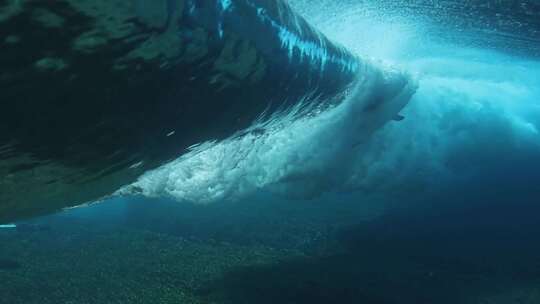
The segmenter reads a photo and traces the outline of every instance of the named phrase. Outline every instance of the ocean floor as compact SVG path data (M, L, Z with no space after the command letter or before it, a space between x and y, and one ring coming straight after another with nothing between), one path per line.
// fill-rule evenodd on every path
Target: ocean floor
M147 203L139 201L96 210L78 210L21 224L18 229L0 229L0 303L231 303L334 303L429 304L433 303L524 304L540 304L540 251L520 231L496 230L496 220L471 226L464 221L456 226L434 215L420 214L414 216L370 208L340 209L326 204L316 205L304 202L293 204L259 204L256 210L248 212L249 203L232 206L200 207L176 205L165 202L152 202L153 214L148 212ZM479 238L486 228L490 228L491 237ZM467 227L467 235L459 231L458 227ZM298 217L300 210L305 212L305 217ZM523 219L521 223L527 227L528 219ZM338 219L340 225L328 224Z

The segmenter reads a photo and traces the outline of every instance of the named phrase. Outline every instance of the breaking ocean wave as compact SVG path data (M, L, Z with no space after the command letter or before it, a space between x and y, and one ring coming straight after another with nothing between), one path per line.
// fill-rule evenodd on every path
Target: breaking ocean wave
M507 189L522 187L529 191L538 191L537 185L528 185L522 180L538 177L537 163L540 156L540 64L534 56L511 54L495 48L478 48L461 45L458 32L445 41L435 36L427 23L385 14L385 10L378 8L378 14L362 5L325 4L335 9L313 11L300 1L292 1L293 5L329 37L365 58L371 58L342 103L328 109L304 111L309 99L253 123L251 127L224 140L204 142L191 148L188 153L160 168L146 173L133 184L120 190L121 194L137 193L153 197L163 196L196 203L208 203L224 200L238 200L259 191L268 192L295 198L313 198L325 193L351 192L378 193L403 196L439 193L467 185L474 187L476 181L490 180L492 184L505 183ZM369 104L383 99L381 109Z

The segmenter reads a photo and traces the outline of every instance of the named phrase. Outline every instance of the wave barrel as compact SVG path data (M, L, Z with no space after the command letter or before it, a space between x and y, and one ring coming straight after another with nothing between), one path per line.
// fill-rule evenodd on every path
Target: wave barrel
M2 0L0 7L0 223L42 214L102 198L134 180L143 173L177 157L193 144L212 139L221 139L247 127L264 112L268 114L293 105L305 96L317 96L322 108L345 92L361 72L362 62L342 47L332 43L292 10L284 0L62 0L50 1L28 0Z

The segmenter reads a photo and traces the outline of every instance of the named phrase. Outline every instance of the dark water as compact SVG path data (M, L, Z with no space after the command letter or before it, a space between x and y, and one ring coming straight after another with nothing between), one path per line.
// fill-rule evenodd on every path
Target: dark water
M408 208L399 208L380 201L362 202L362 198L349 196L341 200L295 201L272 200L257 198L234 204L218 204L202 207L167 201L121 200L31 221L26 225L35 229L1 231L2 244L1 275L3 283L0 287L5 303L154 303L327 303L332 302L363 303L537 303L540 283L540 247L537 236L540 220L540 209L535 202L509 199L455 198L450 207L432 205L445 203L443 198Z
M182 176L186 162L140 182L151 195L164 191L170 198L119 197L106 202L19 223L17 228L0 228L0 303L242 303L493 304L540 304L540 82L538 4L532 1L443 1L405 1L401 3L358 1L323 1L319 4L297 0L290 3L331 38L353 50L411 71L419 81L418 91L404 111L405 121L390 123L358 150L341 148L326 154L324 134L310 134L311 125L291 128L291 134L282 131L265 142L248 142L250 148L277 146L291 137L307 134L319 144L288 147L276 155L260 152L257 159L243 154L242 143L228 142L223 150L238 157L221 157L238 163L242 174L232 174L206 153L193 172L207 173L218 182L206 183ZM271 166L301 168L299 175L278 184L267 183L248 195L241 191L249 187L250 176L272 176ZM203 197L217 185L235 199L228 201L217 199L202 205L177 202L179 190L188 197ZM342 133L331 130L331 138L338 140Z

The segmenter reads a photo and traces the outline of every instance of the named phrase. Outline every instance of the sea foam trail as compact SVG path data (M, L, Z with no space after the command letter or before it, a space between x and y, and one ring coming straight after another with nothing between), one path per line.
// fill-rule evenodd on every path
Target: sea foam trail
M201 203L209 203L221 200L235 200L240 199L257 191L264 190L295 197L309 198L342 186L355 169L350 166L374 132L393 119L407 103L416 90L416 83L411 77L402 71L372 63L366 63L354 87L350 89L344 101L337 106L319 113L312 111L307 116L297 115L301 109L307 108L312 100L306 99L293 108L285 110L267 120L256 122L246 131L219 142L208 142L200 144L178 159L156 170L146 173L135 183L120 190L118 194L128 194L139 193L149 196L169 196L179 200Z

